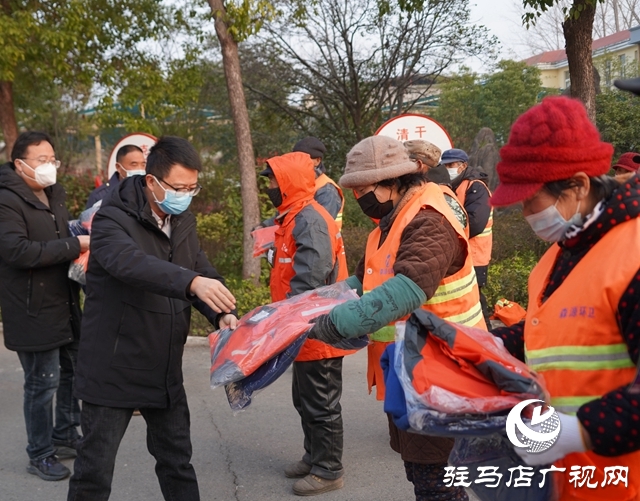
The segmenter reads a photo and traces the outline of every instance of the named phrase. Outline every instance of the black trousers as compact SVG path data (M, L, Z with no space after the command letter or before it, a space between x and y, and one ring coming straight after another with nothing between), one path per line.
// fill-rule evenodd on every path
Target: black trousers
M484 294L483 289L486 288L487 283L488 269L488 265L486 266L475 266L474 269L476 273L477 282L479 287L480 302L481 304L484 319L488 329L490 330L491 326L489 318L493 314L493 309L489 306L485 295Z
M69 486L68 501L107 501L110 495L117 451L135 409L129 409L106 407L83 402L81 416L82 437ZM168 409L139 409L147 425L147 448L157 461L155 469L164 499L168 501L199 501L200 497L194 468L190 463L192 452L190 437L190 417L186 396Z
M448 463L434 464L424 464L408 462L404 461L407 480L413 483L416 501L468 501L468 496L463 487L447 487L444 480L445 467Z
M343 447L343 424L340 401L342 390L342 357L327 359L293 363L293 379L292 390L293 404L300 416L304 435L304 455L302 460L311 466L311 474L327 479L337 479L343 475L342 459Z

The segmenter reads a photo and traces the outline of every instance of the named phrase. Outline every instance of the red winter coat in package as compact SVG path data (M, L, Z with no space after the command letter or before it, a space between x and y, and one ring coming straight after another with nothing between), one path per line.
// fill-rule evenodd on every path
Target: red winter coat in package
M211 386L216 387L240 380L251 374L264 364L296 342L310 327L309 322L319 316L330 311L335 306L351 299L358 299L356 292L349 288L345 281L306 292L278 302L256 308L242 317L235 330L223 329L209 335L212 362L210 374Z

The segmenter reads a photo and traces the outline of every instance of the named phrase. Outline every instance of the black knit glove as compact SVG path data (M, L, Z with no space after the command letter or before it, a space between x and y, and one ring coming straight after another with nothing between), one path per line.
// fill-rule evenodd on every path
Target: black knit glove
M323 314L312 320L313 327L309 330L308 337L310 339L316 339L330 345L338 344L344 341L345 339L339 332L330 318L328 314Z

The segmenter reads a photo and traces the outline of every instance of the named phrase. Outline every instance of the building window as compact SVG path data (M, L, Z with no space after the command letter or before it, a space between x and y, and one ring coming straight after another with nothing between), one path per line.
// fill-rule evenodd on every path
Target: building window
M570 85L570 75L569 71L565 71L564 74L564 78L565 82L564 83L564 87L565 89L569 87Z
M611 61L607 60L605 64L605 85L608 87L612 86L611 85Z
M620 73L619 71L619 73L621 78L625 78L626 74L626 54L623 54L619 56Z

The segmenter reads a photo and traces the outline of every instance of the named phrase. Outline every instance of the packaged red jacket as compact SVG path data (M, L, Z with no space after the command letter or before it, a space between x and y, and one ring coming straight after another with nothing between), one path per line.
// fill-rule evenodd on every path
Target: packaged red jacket
M68 221L69 230L72 236L87 235L91 234L92 219L101 206L101 201L81 213L79 219ZM83 285L86 285L86 275L89 259L89 251L85 251L80 254L78 258L71 262L68 274L69 278Z
M212 362L210 374L211 386L216 387L240 380L250 375L268 361L286 349L303 335L310 328L309 321L328 312L335 306L352 299L358 299L356 292L349 288L345 281L337 283L300 294L285 300L256 308L242 317L235 330L223 329L209 335ZM359 342L362 348L362 342L359 338L353 342Z
M486 331L446 321L429 312L418 310L412 314L405 326L402 350L395 353L401 363L399 376L405 393L412 394L418 409L422 407L453 415L466 413L483 415L508 410L523 399L546 396L543 379L524 363L511 356L502 344L501 340ZM411 419L412 408L407 397L408 411Z
M254 240L253 253L253 257L258 257L266 253L268 249L274 246L275 238L275 233L279 225L272 225L252 231L251 234Z

